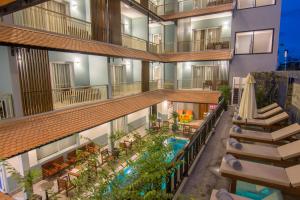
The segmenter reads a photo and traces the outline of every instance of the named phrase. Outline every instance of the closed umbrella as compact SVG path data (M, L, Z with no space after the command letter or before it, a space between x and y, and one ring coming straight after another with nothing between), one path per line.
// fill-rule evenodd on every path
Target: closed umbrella
M239 116L244 119L252 119L256 117L257 113L257 107L255 94L255 90L254 85L256 82L254 78L251 74L248 74L247 78L246 76L246 81L243 93L240 104L239 111Z

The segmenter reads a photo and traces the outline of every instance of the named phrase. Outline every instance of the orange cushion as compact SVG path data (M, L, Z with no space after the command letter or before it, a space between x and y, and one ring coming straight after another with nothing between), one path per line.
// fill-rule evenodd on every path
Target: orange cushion
M185 113L187 115L192 115L193 111L191 110L186 110Z

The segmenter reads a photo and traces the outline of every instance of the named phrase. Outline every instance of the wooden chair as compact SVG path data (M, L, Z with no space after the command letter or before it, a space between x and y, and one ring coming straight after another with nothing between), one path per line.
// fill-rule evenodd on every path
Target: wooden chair
M75 187L70 180L70 177L68 176L65 176L57 178L58 191L59 193L65 190L66 191L66 195L68 198L68 195L69 191Z
M191 127L188 125L184 125L183 128L183 134L186 135L190 134L191 132Z
M124 141L119 143L119 147L124 150L125 150L126 154L127 155L128 155L128 151L132 149L132 143L128 141L124 140Z
M115 160L114 159L114 157L109 153L108 149L105 149L100 152L101 156L102 164L106 163L107 162Z
M169 125L170 125L169 121L163 121L162 128L167 129L169 129Z
M86 149L89 153L96 154L98 151L99 153L99 148L95 143L91 143L87 145L86 144Z

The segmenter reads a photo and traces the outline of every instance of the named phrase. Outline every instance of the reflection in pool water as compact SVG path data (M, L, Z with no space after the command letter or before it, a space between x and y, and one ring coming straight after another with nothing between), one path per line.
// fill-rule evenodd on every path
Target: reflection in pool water
M171 149L171 151L167 157L166 163L167 162L171 162L185 146L189 141L190 140L184 139L175 138L171 137L173 138L169 138L163 143L166 145L170 145ZM129 183L131 178L134 177L134 169L130 166L125 167L123 170L116 178L120 187L125 186ZM163 180L162 182L162 189L163 191L166 187L166 184ZM127 178L130 176L130 179Z
M241 196L249 198L255 200L261 200L265 199L276 200L283 200L283 198L281 192L278 190L267 187L262 186L249 183L241 181L237 181L237 185L236 194Z

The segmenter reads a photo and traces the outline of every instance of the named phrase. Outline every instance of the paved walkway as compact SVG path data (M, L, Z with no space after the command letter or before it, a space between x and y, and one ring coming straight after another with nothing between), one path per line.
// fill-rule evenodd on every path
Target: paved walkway
M225 145L229 130L232 125L231 118L232 120L231 111L226 111L228 112L224 112L222 117L220 120L215 133L210 139L204 151L194 169L194 170L187 181L183 189L181 194L178 199L203 200L209 200L212 189L217 188L215 189L224 188L229 188L229 183L227 179L222 177L218 174L218 170L221 163L222 158L225 152Z

